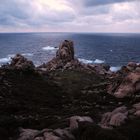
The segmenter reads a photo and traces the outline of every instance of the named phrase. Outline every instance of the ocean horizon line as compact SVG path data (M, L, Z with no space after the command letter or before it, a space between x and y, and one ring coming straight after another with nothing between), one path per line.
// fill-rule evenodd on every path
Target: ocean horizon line
M72 33L75 34L73 33L78 34L140 34L140 32L55 32L51 31L53 32L0 32L0 34L24 34L37 33Z

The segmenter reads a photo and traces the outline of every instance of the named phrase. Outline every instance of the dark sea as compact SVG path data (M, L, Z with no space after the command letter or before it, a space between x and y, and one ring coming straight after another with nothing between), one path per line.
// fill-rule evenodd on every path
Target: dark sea
M81 62L86 63L105 63L111 65L111 70L115 71L116 70L120 68L120 66L125 65L130 61L133 61L139 63L140 61L140 34L129 34L109 33L1 33L0 36L0 65L10 62L10 58L14 56L16 53L20 53L35 63L35 65L39 65L50 60L54 57L58 47L60 43L64 40L72 40L74 41L75 49L75 55Z

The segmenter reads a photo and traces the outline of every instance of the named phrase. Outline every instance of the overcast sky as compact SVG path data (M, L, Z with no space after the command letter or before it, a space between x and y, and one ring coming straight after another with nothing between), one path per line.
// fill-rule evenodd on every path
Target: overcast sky
M140 32L140 0L0 0L0 32L44 32L42 31L49 32Z

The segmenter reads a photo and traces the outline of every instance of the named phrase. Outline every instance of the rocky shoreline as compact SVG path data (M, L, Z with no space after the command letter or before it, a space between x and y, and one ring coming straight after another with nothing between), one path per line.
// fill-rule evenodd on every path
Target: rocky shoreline
M130 61L127 66L123 66L120 70L115 73L110 71L110 66L103 64L98 65L92 64L84 64L78 61L78 60L74 55L74 45L72 41L66 40L61 43L55 57L49 62L45 63L38 67L34 66L33 62L18 54L13 58L10 64L3 65L0 69L0 139L5 140L94 140L139 140L140 136L140 65Z

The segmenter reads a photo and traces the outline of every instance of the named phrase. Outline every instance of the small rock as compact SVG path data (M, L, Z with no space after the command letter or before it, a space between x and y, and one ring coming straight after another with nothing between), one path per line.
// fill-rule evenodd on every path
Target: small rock
M127 111L127 107L126 106L122 106L120 107L119 107L112 111L112 114L121 113L126 113Z
M83 117L79 116L74 116L70 118L70 129L73 130L78 128L78 122L88 122L93 123L93 122L92 118L91 118L87 116L81 116Z
M140 110L139 110L135 112L134 115L138 117L140 117Z
M134 62L130 62L127 64L127 68L131 71L135 70L135 69L137 66L138 65Z
M47 140L62 140L60 137L56 136L55 136L53 132L45 132L44 135L44 139Z
M138 104L134 104L133 106L136 110L140 110L140 103L136 103Z
M42 132L41 131L29 129L24 129L22 128L18 131L20 131L20 138L17 140L32 140L38 135Z
M44 140L44 138L42 137L37 137L33 140Z
M127 116L123 113L116 113L116 114L112 116L110 120L109 125L114 126L119 126L125 123L125 121L127 118Z

